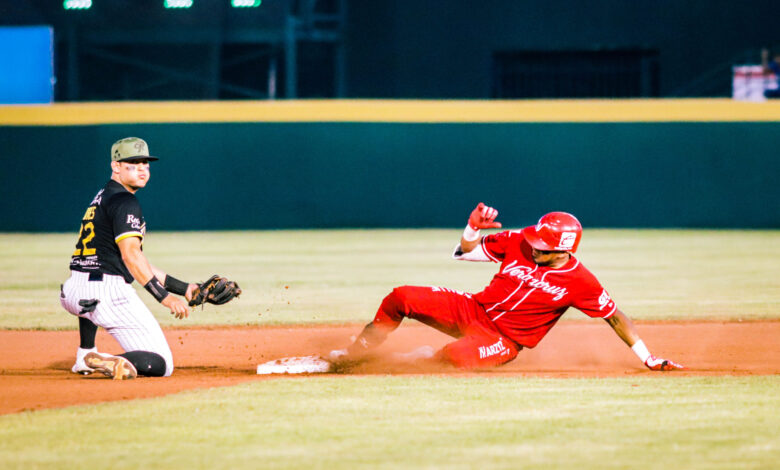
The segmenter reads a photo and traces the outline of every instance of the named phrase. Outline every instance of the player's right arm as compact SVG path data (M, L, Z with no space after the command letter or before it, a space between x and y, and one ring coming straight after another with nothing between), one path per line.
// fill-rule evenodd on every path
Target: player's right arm
M666 371L679 369L683 369L684 367L672 361L656 357L651 354L639 336L630 318L621 311L616 308L614 314L604 319L620 338L626 343L645 365L648 369L656 371Z
M643 364L651 370L662 371L681 369L684 367L672 361L656 357L651 354L644 342L640 337L631 319L619 309L607 291L601 285L592 273L580 265L578 280L581 286L576 289L580 293L572 299L572 306L580 310L587 315L594 318L603 318L616 334L637 356Z
M470 215L468 222L460 241L460 245L462 253L469 253L481 244L482 237L480 233L480 229L493 228L501 228L502 224L495 221L498 214L497 210L480 202Z
M187 304L180 299L167 293L156 276L151 265L141 249L141 238L132 236L120 240L117 242L123 262L130 272L134 279L150 291L155 290L155 279L158 286L154 295L161 304L170 309L171 313L180 319L188 316L188 311Z

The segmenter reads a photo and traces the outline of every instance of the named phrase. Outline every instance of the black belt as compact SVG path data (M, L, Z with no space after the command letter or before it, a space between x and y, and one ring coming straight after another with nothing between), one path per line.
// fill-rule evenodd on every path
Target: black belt
M122 278L127 283L129 284L133 281L129 282L121 275L117 274L105 273L97 271L87 271L75 270L73 271L88 274L88 281L100 282L105 280L106 276L116 276Z

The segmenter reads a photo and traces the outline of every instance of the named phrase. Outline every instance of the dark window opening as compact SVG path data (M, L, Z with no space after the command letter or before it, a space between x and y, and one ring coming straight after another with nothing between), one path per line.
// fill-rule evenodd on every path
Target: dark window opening
M659 97L659 69L658 51L642 49L622 49L616 50L525 51L508 51L495 53L493 59L493 98L614 98Z

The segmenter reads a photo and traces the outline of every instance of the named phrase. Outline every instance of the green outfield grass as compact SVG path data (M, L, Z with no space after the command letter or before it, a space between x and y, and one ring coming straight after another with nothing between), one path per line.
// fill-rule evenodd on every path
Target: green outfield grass
M473 292L483 289L497 269L497 264L452 261L449 254L459 238L460 230L336 230L326 231L151 232L145 241L144 249L152 263L187 281L199 281L216 272L236 279L245 292L239 300L221 308L207 307L183 321L176 321L140 287L138 291L163 325L331 323L363 322L371 318L382 298L395 286L404 284L437 285ZM780 318L780 231L588 230L577 255L597 275L624 311L637 319L747 319ZM67 265L75 242L76 234L0 234L0 328L72 329L77 323L59 307L58 288L68 274ZM574 310L564 318L585 318Z
M21 413L0 417L0 467L10 469L130 468L243 469L257 468L328 469L380 468L507 469L530 468L589 469L617 468L666 469L775 469L780 455L780 376L697 378L656 375L639 378L589 379L406 377L319 377L264 380L238 386L183 393L163 398Z
M371 376L356 377L328 376L259 380L233 387L194 391L154 399L126 401L0 416L0 469L140 468L194 469L229 468L412 468L711 469L776 468L780 457L780 376L732 377L681 377L670 373L601 379L554 379L519 377ZM151 233L144 247L153 263L186 280L201 280L215 272L237 279L246 292L240 299L221 308L197 309L187 321L175 321L141 289L139 293L164 325L328 323L368 321L389 289L400 284L442 285L469 291L481 290L496 270L496 264L457 262L449 259L460 230L355 230L347 231L296 231ZM780 317L780 231L713 231L589 230L577 255L597 274L624 310L636 319L776 319ZM0 234L0 328L74 329L77 322L58 305L58 286L65 278L76 234ZM585 318L574 310L568 318ZM94 381L95 388L109 383Z

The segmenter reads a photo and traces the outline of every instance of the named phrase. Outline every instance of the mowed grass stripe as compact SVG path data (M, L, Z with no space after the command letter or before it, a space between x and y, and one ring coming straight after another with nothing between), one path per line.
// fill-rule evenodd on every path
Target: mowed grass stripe
M324 377L265 380L234 387L190 392L162 398L31 412L0 417L0 460L5 468L331 468L569 468L592 469L602 468L695 469L774 468L780 451L780 376L691 378L671 374L628 378L588 379L413 377Z
M449 255L460 236L460 229L432 230L338 230L187 232L156 232L148 235L143 246L152 263L186 281L200 281L217 272L237 280L245 292L240 299L219 308L200 309L184 322L177 321L136 284L139 294L163 325L268 325L310 323L359 323L368 321L385 295L397 285L438 285L476 293L486 286L499 267L495 264L453 261ZM780 231L708 230L586 230L577 256L596 274L622 309L635 319L723 320L780 319L780 239ZM3 328L76 329L75 319L63 311L58 303L59 287L68 275L68 264L77 234L0 234L0 324ZM572 310L563 318L584 319L584 315Z

